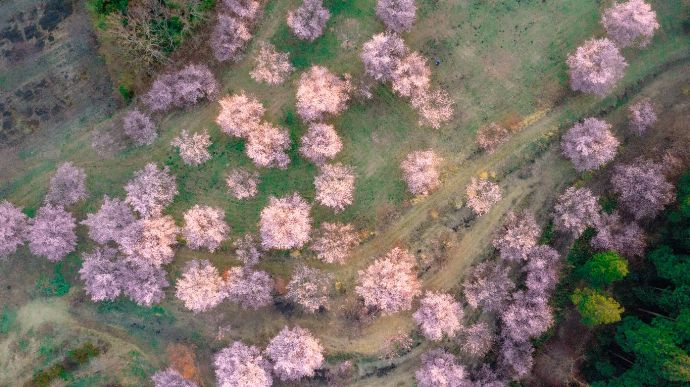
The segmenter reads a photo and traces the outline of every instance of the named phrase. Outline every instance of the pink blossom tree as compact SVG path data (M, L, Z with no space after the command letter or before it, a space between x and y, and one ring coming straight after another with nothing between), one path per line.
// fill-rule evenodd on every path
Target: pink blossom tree
M413 52L408 54L400 60L393 69L390 76L392 83L392 88L394 92L403 97L412 98L416 96L427 92L430 88L430 81L431 71L428 66L424 57L417 52Z
M400 311L411 309L413 299L419 295L421 287L415 268L415 259L408 251L395 247L384 256L378 259L367 268L358 272L358 278L355 290L358 295L364 299L365 306L377 308L385 315L396 313Z
M173 368L170 367L163 371L157 371L151 378L154 384L154 387L197 387L199 386L195 383L185 379L180 373Z
M655 217L669 204L675 200L675 190L673 185L664 177L662 165L647 159L637 159L633 163L617 165L611 180L613 191L619 195L619 202L626 211L633 215L636 220Z
M643 99L629 106L629 124L631 129L636 133L640 135L645 132L656 123L657 119L656 109L653 103L648 99Z
M122 293L140 305L148 307L163 300L165 296L164 290L169 284L165 277L166 273L165 270L135 256L125 257L118 267L118 276L122 289Z
M660 26L657 21L656 14L652 9L651 5L642 0L631 0L621 3L615 3L615 5L605 11L601 21L609 36L621 47L626 47L633 46L644 47L649 44L656 31Z
M252 35L245 21L232 15L224 14L219 14L217 22L212 32L210 40L210 44L214 57L220 62L233 61L237 61L241 58L243 49L252 37Z
M215 307L221 303L226 296L223 279L220 275L217 268L212 265L208 260L201 260L193 259L185 264L182 276L176 281L176 297L181 300L186 308L196 313L206 311Z
M558 264L560 256L556 250L549 246L542 245L533 248L529 254L527 264L522 268L526 275L525 283L529 291L539 294L548 294L554 289L558 281Z
M388 29L398 33L409 31L416 18L416 7L415 0L377 0L376 14L381 21L385 24Z
M239 18L243 19L248 22L254 21L258 15L261 4L258 0L222 0L221 4L225 10Z
M226 178L226 184L231 195L236 199L240 200L254 197L258 192L258 186L260 182L258 172L249 170L245 168L235 168L229 172Z
M308 242L311 229L310 205L297 193L282 198L270 197L268 205L260 212L260 226L261 244L264 249L280 249L285 250L301 247Z
M259 348L254 346L250 346L238 341L234 341L231 346L221 349L214 357L214 366L217 383L220 386L245 386L268 387L274 383L271 374L271 363L263 357Z
M233 267L226 272L225 277L225 289L228 299L239 304L242 307L246 309L257 309L269 305L272 301L272 295L274 283L269 274L263 271L253 270L249 268Z
M527 375L532 370L533 364L533 353L534 349L532 345L529 341L517 341L507 337L502 340L499 353L498 364L501 373L504 377L512 379L520 379Z
M554 225L555 229L564 232L571 233L575 238L579 237L586 228L594 226L598 220L601 209L598 200L588 188L580 188L570 187L559 197L553 209Z
M411 102L413 107L417 110L420 115L419 125L424 126L428 126L434 129L438 129L444 124L450 121L453 117L454 111L453 106L453 102L449 94L444 90L439 89L435 90L430 90L414 95Z
M333 125L321 123L312 123L301 139L299 151L304 157L316 164L323 164L326 160L333 159L341 150L343 145Z
M345 110L350 97L351 83L348 74L342 79L331 72L325 67L314 65L308 70L301 74L296 95L296 100L297 112L302 119L308 122L320 121L327 116L333 116L338 114Z
M246 234L234 241L235 253L238 259L243 262L245 266L250 267L258 264L262 256L259 244L255 237L251 234Z
M323 348L317 339L307 330L297 326L292 329L285 326L269 343L266 349L267 356L272 360L274 373L283 381L295 381L306 377L310 377L314 376L315 370L323 365L324 360L323 353Z
M489 325L485 322L478 322L462 330L461 341L461 347L464 353L477 358L480 358L486 355L491 349L495 341L495 334Z
M437 155L435 151L430 149L423 151L415 151L408 154L401 164L401 168L403 173L403 178L407 184L409 191L414 195L427 195L440 186L440 174L439 167L443 159Z
M322 270L317 269L304 266L298 266L295 270L290 281L287 286L287 293L286 298L292 302L299 305L310 313L314 313L321 308L327 308L329 303L329 297L332 287L333 280L332 276Z
M91 239L100 244L105 244L111 241L119 241L122 233L129 225L136 221L133 212L123 200L116 198L112 199L105 194L103 202L99 210L95 213L87 214L87 218L80 223L88 227L88 234Z
M331 208L337 213L343 210L353 202L353 198L355 186L355 178L353 169L340 163L330 165L323 165L320 169L320 173L315 177L314 182L316 190L315 200L322 205Z
M536 337L544 333L552 326L554 321L552 312L548 304L548 297L543 293L528 291L518 291L513 294L511 303L501 312L502 330L504 335L517 342L523 342Z
M606 38L601 39L591 39L587 41L568 57L567 62L569 67L571 88L576 91L581 91L585 93L594 94L602 97L609 93L618 81L623 78L627 63L614 42Z
M249 133L245 151L247 155L257 167L276 167L284 170L290 162L289 156L286 152L290 147L290 138L288 130L268 123L264 122Z
M463 312L459 303L450 295L446 293L434 292L428 291L421 300L418 310L413 314L413 318L422 333L428 340L439 341L446 337L452 338L460 331L461 327L460 321L463 316Z
M65 162L60 165L55 173L50 180L48 191L45 198L45 202L57 206L69 206L80 201L88 197L88 193L86 187L86 175L83 169L75 167L71 162Z
M373 36L371 39L364 43L360 57L364 65L365 72L374 79L378 81L386 82L392 79L393 72L398 68L401 60L407 53L407 48L403 40L396 33L380 33Z
M36 216L32 221L27 236L29 243L29 249L32 254L46 257L49 261L54 262L62 260L66 255L75 250L77 242L77 237L75 233L76 223L75 217L61 207L54 206L50 204L46 204L38 209Z
M21 212L21 210L6 200L0 202L0 260L15 252L19 246L23 245L26 237L26 234L29 229L27 216Z
M294 70L294 68L290 62L288 53L278 52L275 46L269 43L263 42L260 47L259 51L254 59L255 64L253 69L249 75L257 82L263 82L272 85L278 85L284 83L285 81Z
M247 138L250 132L254 131L259 125L264 114L265 110L261 102L254 97L241 92L241 93L225 97L219 100L220 108L220 112L216 118L216 122L220 127L223 132L229 135L242 138Z
M330 17L329 11L323 7L323 0L303 0L302 4L295 10L288 11L287 24L293 33L299 38L303 40L313 41L323 34L327 22Z
M575 124L562 138L561 145L563 155L572 162L576 170L581 171L586 171L595 169L612 160L616 155L619 142L614 135L610 132L611 125L605 121L595 118L586 118L583 122Z
M145 145L149 145L153 143L157 136L155 125L149 116L135 109L126 114L123 119L123 131L135 144L140 146Z
M498 184L482 178L478 179L473 177L470 183L466 188L467 202L467 206L472 209L475 214L479 216L486 214L492 207L502 199L502 192Z
M129 256L132 256L156 267L170 263L174 256L175 252L173 248L177 243L176 239L179 233L179 229L171 216L161 216L163 217L150 218L136 221L128 226L122 233L120 237L119 244L121 252Z
M421 355L422 366L415 372L418 387L437 387L442 386L447 387L456 386L460 387L470 385L470 382L464 368L453 355L440 349L432 349Z
M186 130L182 130L180 136L173 139L170 146L177 147L183 162L188 165L198 166L211 159L211 156L207 148L211 145L211 139L206 130L200 133L194 133L190 135Z
M463 290L465 298L468 304L474 308L481 308L489 312L502 310L511 292L516 286L509 276L509 268L497 262L491 261L486 261L479 264L473 268L463 283Z
M326 263L331 263L344 264L354 248L359 244L361 239L354 227L350 224L334 223L324 222L321 225L310 247L317 254L317 258Z
M85 291L93 301L111 301L117 298L122 292L122 286L118 274L119 262L120 258L116 249L108 247L97 247L90 253L84 253L82 256L82 265L79 271L81 280L85 283Z
M181 108L194 105L204 99L209 100L215 98L218 92L219 86L211 70L206 65L193 63L187 65L178 71L166 73L159 75L153 83L151 88L142 98L145 105L153 112L160 111L165 111L175 107Z
M187 246L192 249L207 249L212 253L220 246L221 242L227 238L230 228L225 221L225 214L223 210L206 206L195 205L183 215L185 223L182 233L187 242Z
M591 241L592 247L599 250L611 250L616 251L629 258L643 256L646 245L646 238L644 232L636 222L625 222L617 211L611 214L602 214L595 226L597 233Z
M532 214L525 212L518 214L511 211L506 217L505 221L497 236L493 242L494 247L499 250L501 258L510 261L517 261L526 260L530 251L536 246L539 237L541 233L541 229L534 218Z
M142 169L134 173L134 177L126 184L125 189L127 193L125 201L144 218L156 216L159 216L164 208L171 203L178 192L175 177L169 174L169 167L165 166L162 170L157 168L156 164L150 162Z
M506 128L496 123L493 122L478 129L476 139L479 147L486 152L490 154L497 150L500 146L508 141L510 137L510 131Z

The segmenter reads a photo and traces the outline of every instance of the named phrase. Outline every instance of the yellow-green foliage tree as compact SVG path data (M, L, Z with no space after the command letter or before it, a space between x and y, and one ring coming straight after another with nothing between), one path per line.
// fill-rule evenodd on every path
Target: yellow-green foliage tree
M591 326L614 323L620 321L624 308L614 299L596 290L589 288L585 288L576 290L570 298L577 308L581 316L581 321L586 325Z

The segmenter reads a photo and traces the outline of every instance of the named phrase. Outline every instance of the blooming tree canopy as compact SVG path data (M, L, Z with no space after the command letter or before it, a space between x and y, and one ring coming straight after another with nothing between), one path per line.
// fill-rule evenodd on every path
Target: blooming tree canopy
M569 233L578 238L586 228L594 226L598 220L601 209L598 200L588 188L581 188L569 187L558 199L553 210L554 222L554 226L557 230Z
M299 305L309 312L314 313L322 307L325 308L328 306L329 298L333 280L331 275L321 270L304 266L298 266L295 270L291 279L287 286L287 299Z
M376 14L381 21L385 24L388 29L398 33L409 31L416 18L416 7L415 0L377 0Z
M140 305L148 307L161 301L165 296L164 290L169 284L165 277L166 273L164 269L149 263L135 256L131 256L124 259L118 266L118 276L122 289L122 293Z
M447 387L456 386L460 387L470 385L470 382L463 366L457 361L456 357L449 353L439 349L432 349L423 354L421 359L422 365L415 373L418 387L437 387L442 386Z
M238 341L234 341L231 346L224 348L214 356L214 366L217 382L219 386L245 386L268 387L274 383L271 374L271 364L263 357L258 347L250 346Z
M353 198L355 186L355 178L353 169L340 163L329 165L323 165L320 169L320 174L315 177L314 182L316 190L316 195L315 200L320 204L330 208L337 212L342 211L353 202Z
M570 160L578 171L585 171L595 169L612 160L616 155L619 142L614 135L610 132L611 125L605 121L595 118L586 118L583 122L575 124L562 138L561 145L563 155Z
M183 162L188 165L200 165L212 158L207 148L211 145L211 139L206 130L200 133L194 133L190 135L186 130L182 130L180 136L175 138L171 143L172 147L177 147Z
M246 234L234 241L235 253L239 260L243 262L245 266L250 267L255 265L259 263L259 261L262 256L258 242L255 237L251 234Z
M226 239L230 228L225 221L225 215L224 210L207 206L196 205L184 214L185 224L182 233L187 242L187 246L193 249L198 249L205 248L213 252L219 247L221 242Z
M403 173L403 178L407 184L409 191L415 195L426 195L440 186L440 174L439 167L443 160L432 149L423 151L415 151L408 154L401 164L401 168Z
M46 257L49 261L54 262L60 261L69 253L75 250L77 242L77 237L75 233L76 223L75 217L61 207L54 206L50 204L46 204L38 209L36 217L32 219L30 228L28 232L29 249L32 254Z
M629 106L629 124L631 129L635 132L640 135L645 132L656 123L657 119L656 109L653 103L648 99L643 99Z
M174 368L170 367L163 371L157 371L151 378L154 383L154 387L197 387L199 386L195 383L187 380L177 371Z
M619 213L616 211L611 214L602 214L595 226L597 233L591 241L591 245L596 249L601 250L613 250L629 258L637 256L643 256L646 245L646 238L644 232L636 222L627 222L622 219Z
M240 59L244 48L251 38L252 35L246 22L235 16L221 13L213 30L210 39L210 46L214 56L219 62L236 61Z
M220 108L220 112L216 118L216 122L224 133L236 137L245 138L258 127L264 114L265 110L261 102L254 97L242 92L241 93L225 97L219 100Z
M540 245L531 250L526 265L522 268L526 273L526 278L525 283L530 292L537 294L548 294L554 289L558 281L558 264L560 257L559 253L550 246Z
M646 159L637 159L633 163L617 165L611 180L613 191L619 195L619 201L623 208L638 220L646 218L654 218L669 204L675 200L675 187L664 177L662 165Z
M120 249L124 254L134 257L156 267L170 263L174 256L175 252L173 248L177 243L176 238L180 230L175 224L174 219L170 216L163 216L161 217L139 220L129 225L121 234L119 243Z
M250 171L245 168L235 168L229 172L226 178L226 184L231 195L238 200L254 197L258 193L259 175L257 171Z
M324 360L323 353L323 348L317 339L307 330L297 326L292 329L285 326L269 343L266 349L266 353L273 363L273 369L275 374L283 381L295 381L305 377L310 377L314 375L315 370L321 366Z
M475 214L479 216L486 214L490 209L492 207L502 199L502 192L499 185L487 179L473 177L470 183L466 188L467 202L467 206L472 209Z
M286 152L290 146L290 138L288 130L265 122L260 124L253 130L249 132L246 147L246 154L254 163L258 167L276 167L284 170L290 162L290 159Z
M358 278L355 290L358 295L364 299L365 306L378 308L385 315L411 309L413 298L419 295L421 287L415 268L415 259L408 251L395 247L384 256L378 259L367 268L358 272Z
M428 126L434 129L439 129L444 124L450 121L453 117L454 111L453 106L453 101L450 96L445 90L438 89L436 90L429 90L414 94L411 102L413 107L419 112L420 116L419 125L424 126Z
M85 283L85 291L90 296L93 301L111 301L118 297L122 291L121 279L119 278L118 273L121 257L118 257L118 253L116 249L108 247L98 247L90 253L84 253L82 256L82 266L79 271L81 280Z
M605 11L601 21L609 36L621 47L635 46L644 47L648 45L656 31L660 26L657 21L656 14L652 9L651 5L642 0L629 0L622 3L617 3Z
M510 131L506 128L494 122L481 127L477 132L477 137L476 137L478 146L487 153L492 153L497 150L500 146L508 141L510 136Z
M0 202L0 260L5 257L15 252L19 246L23 245L26 237L26 234L29 229L27 216L21 212L21 210L6 200Z
M294 69L289 60L289 54L277 51L274 45L269 43L263 42L260 47L259 51L254 59L255 65L250 75L256 82L263 82L272 85L282 84L288 77Z
M463 289L465 298L468 304L475 308L482 308L487 311L498 311L503 308L511 292L516 286L509 276L509 268L495 261L486 261L479 264L473 268L463 283Z
M302 4L295 10L288 11L287 24L293 33L299 38L304 40L313 41L323 34L327 22L330 17L329 11L323 7L323 0L303 0Z
M149 163L142 169L134 173L134 177L126 184L125 189L127 193L125 201L144 218L152 217L161 215L164 208L171 203L178 192L175 177L169 174L169 166L165 166L161 171L154 163Z
M183 275L176 281L176 297L182 301L186 308L191 310L196 313L206 311L213 308L221 303L226 295L224 289L224 282L217 269L207 260L200 260L194 259L187 262L183 270Z
M335 223L323 222L316 234L310 247L317 254L317 258L327 263L333 263L344 264L351 252L360 242L360 238L354 227L350 224Z
M478 322L462 330L461 349L468 355L479 358L487 354L493 346L495 339L495 335L490 326L485 322Z
M257 309L266 306L272 302L272 293L274 283L269 274L263 271L253 270L251 268L233 267L226 272L225 277L225 289L228 299L239 304L242 307L248 309Z
M86 175L83 169L75 167L71 162L65 162L60 165L57 170L55 175L50 179L49 188L45 198L45 202L57 206L68 206L73 204L88 197L86 186Z
M493 245L499 250L501 258L510 261L515 261L526 260L531 249L535 247L541 232L541 229L534 218L532 214L525 212L518 214L511 211L506 217L505 221L497 236L493 241Z
M392 71L390 76L392 83L392 88L394 92L403 97L412 98L423 93L427 93L430 88L430 81L431 71L428 66L424 57L417 52L413 52L400 59Z
M300 75L296 97L297 112L302 119L308 122L319 121L323 119L327 116L333 116L338 114L345 110L350 97L349 93L352 87L348 76L346 75L343 79L332 73L325 67L315 65Z
M518 291L513 294L511 303L501 312L502 330L504 335L517 342L523 342L540 335L545 332L553 325L554 319L550 308L548 304L548 298L545 294L531 291Z
M209 100L216 97L218 92L219 86L211 70L205 65L192 63L175 72L161 74L155 80L151 88L142 98L145 105L153 112L160 111L165 111L174 107L180 108L194 105L204 99Z
M376 80L385 82L392 79L393 73L399 65L402 58L406 56L407 52L407 48L403 40L396 33L380 33L375 35L368 41L364 43L360 56L367 74Z
M601 39L591 39L587 41L568 57L567 63L570 69L570 74L571 86L573 90L596 95L602 97L609 93L618 81L623 78L627 63L614 42L606 38Z
M299 151L304 157L316 164L323 164L326 160L333 159L339 153L343 145L333 125L321 123L311 123L306 133L302 136Z
M424 336L428 339L434 341L440 341L445 336L452 338L460 331L461 327L460 323L463 313L459 303L450 295L446 293L432 292L427 292L421 300L419 309L413 315L414 320Z
M149 145L153 143L157 136L154 123L149 116L135 109L127 113L123 118L123 132L137 145Z
M125 229L136 220L132 211L124 201L116 198L112 199L105 194L101 208L95 213L87 214L87 218L80 223L86 225L89 229L88 234L91 239L100 244L105 244L111 241L119 241L122 234Z
M270 197L268 205L260 212L260 226L261 244L264 249L281 249L285 250L295 248L299 248L308 242L311 229L310 205L296 192L291 195L282 198Z

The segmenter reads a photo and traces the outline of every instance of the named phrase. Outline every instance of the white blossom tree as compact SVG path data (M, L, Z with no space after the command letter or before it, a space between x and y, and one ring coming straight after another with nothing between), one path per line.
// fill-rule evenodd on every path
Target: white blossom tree
M183 270L183 275L176 281L176 297L182 301L186 308L191 310L195 313L206 311L215 307L221 303L226 296L223 279L220 275L217 268L212 265L208 260L200 260L194 259L187 262Z
M224 210L207 206L196 205L184 214L185 224L182 233L187 242L187 246L193 249L207 248L212 253L220 246L221 242L227 238L230 228L225 221L225 215Z
M395 247L384 256L378 259L367 268L358 272L357 285L355 289L356 293L364 299L365 306L378 308L385 315L411 309L413 299L421 292L421 286L415 268L415 259L405 250Z
M238 341L234 341L231 346L221 349L214 357L214 367L217 382L219 386L238 386L268 387L273 384L273 379L271 373L271 365L269 361L262 356L260 349L254 346L250 346Z
M8 201L5 200L0 203L0 260L15 252L19 246L23 245L26 238L26 234L29 229L28 217L22 213L20 209L16 207Z
M460 331L461 327L460 321L463 317L463 313L460 305L450 294L437 292L428 291L421 300L419 308L413 315L414 320L424 336L428 339L434 341L439 341L446 337L452 338Z
M266 353L273 363L273 372L283 381L295 381L307 377L314 376L315 370L323 365L324 360L323 353L323 348L317 339L307 330L297 326L292 329L285 326L269 343L266 349Z
M285 249L299 248L308 242L311 228L310 206L297 192L282 198L270 197L268 205L260 212L260 226L261 244L264 249Z

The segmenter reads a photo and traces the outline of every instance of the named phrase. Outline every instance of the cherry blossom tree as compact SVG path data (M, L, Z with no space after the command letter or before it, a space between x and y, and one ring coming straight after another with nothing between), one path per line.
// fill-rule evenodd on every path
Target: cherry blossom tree
M471 385L464 368L453 355L440 349L432 349L421 355L422 366L415 372L418 387L448 387L455 386L459 387Z
M295 10L288 11L287 24L293 33L299 38L303 40L313 41L324 33L325 26L330 16L329 11L323 7L323 0L303 0L302 4Z
M258 0L222 0L222 5L224 8L226 10L239 18L243 19L248 22L254 21L258 15L261 4Z
M425 295L421 300L419 308L413 315L414 320L424 336L428 339L434 341L441 341L445 336L451 338L455 336L461 329L460 321L463 317L463 313L459 303L450 295L445 293L427 291Z
M285 326L269 343L266 349L267 356L272 360L274 373L283 381L295 381L306 377L310 377L314 376L315 370L323 365L324 360L323 353L323 348L317 339L307 330L296 326L292 330Z
M226 239L230 228L225 221L225 214L223 210L206 206L195 205L184 214L185 225L182 231L182 233L187 242L187 246L192 249L197 249L206 248L212 253L219 247L221 242Z
M225 97L219 100L220 108L220 112L216 118L216 122L220 127L223 132L229 135L242 138L247 138L250 132L254 131L259 125L265 110L261 102L252 96L242 92L241 93Z
M355 186L355 178L353 169L340 163L330 165L323 165L320 169L320 173L315 177L314 182L316 190L315 200L320 204L332 209L337 213L343 210L353 202L353 197Z
M170 367L163 371L158 371L152 376L152 380L154 384L154 387L197 387L199 386L195 383L185 379L180 373L173 368Z
M201 260L193 259L185 264L182 276L176 281L176 297L182 301L186 308L196 313L206 311L215 307L221 303L226 296L223 279L220 275L217 268L212 265L208 260Z
M497 150L500 146L508 141L510 137L510 131L506 128L496 123L493 122L480 128L477 132L477 144L481 149L490 154Z
M306 133L302 136L300 144L299 152L306 158L318 165L323 163L327 160L332 159L341 151L343 145L333 125L321 123L311 123Z
M539 294L548 294L554 289L558 281L558 264L560 256L556 250L549 246L542 245L533 248L529 254L527 264L522 268L526 273L526 278L525 282L529 291Z
M234 16L226 14L219 14L217 22L212 32L210 40L210 46L214 56L219 62L232 61L238 61L241 57L243 49L252 37L250 30L244 21Z
M520 379L528 374L531 370L533 366L533 353L534 349L532 345L529 341L517 341L507 337L502 340L499 353L498 364L501 374L507 378Z
M122 289L122 293L140 305L148 307L161 301L165 296L163 289L170 285L165 278L166 274L165 270L150 263L145 260L135 256L131 256L124 259L118 267L118 276Z
M260 182L258 172L249 170L244 168L235 168L229 172L226 178L226 184L231 195L236 199L240 200L253 197L258 193L258 185Z
M272 85L278 85L283 83L295 69L290 62L288 53L278 52L273 44L263 42L260 46L259 52L254 59L255 64L253 69L249 75L257 82L263 82Z
M613 250L629 258L643 256L646 245L646 240L644 232L635 222L625 222L617 211L611 214L602 214L595 226L598 234L591 240L591 244L595 249L602 250Z
M182 130L181 135L177 137L171 142L171 146L178 148L181 157L184 163L188 165L200 165L212 158L207 148L211 145L211 139L206 130L200 133L194 133L190 135L186 130Z
M301 74L296 95L297 102L296 103L298 113L302 119L308 122L319 121L329 115L334 116L346 109L351 89L351 83L348 75L342 78L332 73L325 67L314 65L308 70Z
M586 228L594 226L598 220L601 209L598 200L588 188L580 188L570 187L559 197L554 207L554 229L569 233L578 238Z
M62 260L66 255L75 250L77 242L77 237L75 233L76 221L73 215L68 212L61 207L46 204L37 210L36 218L32 219L30 228L27 235L29 243L29 249L32 254L46 257L49 261L54 262Z
M353 249L359 244L361 239L354 227L350 224L324 222L321 225L310 247L317 254L317 258L327 263L331 263L344 264Z
M126 114L123 119L123 132L137 145L149 145L153 143L157 136L155 125L149 116L135 109Z
M127 193L125 201L144 218L156 216L160 215L165 207L171 203L178 192L175 177L169 174L169 167L165 166L162 170L157 168L156 164L150 162L142 169L134 173L134 177L126 184L125 189Z
M399 66L401 59L406 56L408 50L403 40L396 33L380 33L375 35L368 41L364 43L360 57L364 65L365 72L370 76L376 80L384 82L391 80L393 73Z
M502 330L503 334L514 341L519 342L523 342L536 337L547 331L553 324L554 320L552 312L548 304L548 299L545 294L531 291L518 291L513 294L511 303L501 312Z
M619 202L626 211L633 215L636 220L655 217L669 204L675 200L675 190L673 185L664 177L662 165L647 159L637 159L633 163L617 165L611 180L613 191L619 195Z
M358 295L364 299L365 306L378 308L385 315L411 309L413 299L419 295L421 287L415 268L415 259L408 251L395 247L384 256L378 259L367 268L358 272L358 278L355 290Z
M263 271L256 271L249 268L233 267L226 272L225 279L225 289L228 299L239 304L242 307L246 309L257 309L269 305L272 301L272 293L274 283L269 274Z
M121 294L122 290L121 280L118 275L119 265L120 258L116 249L108 247L97 247L90 253L84 253L82 256L82 265L79 271L81 280L85 282L85 291L93 301L111 301L117 298Z
M515 261L526 260L530 251L537 245L538 238L541 233L541 229L534 218L532 214L525 212L518 214L511 211L506 217L505 221L497 236L493 242L494 247L499 250L501 258L510 261Z
M572 162L576 170L581 171L586 171L595 169L612 160L616 155L619 142L614 135L610 132L611 125L605 121L595 118L586 118L583 122L575 124L562 138L561 145L563 155Z
M443 159L437 155L435 151L430 149L423 151L415 151L408 154L401 164L401 168L403 173L403 178L407 184L409 191L415 195L426 195L440 186L440 174L439 167Z
M474 387L504 387L508 385L506 381L501 379L499 375L489 364L485 363L480 366L476 368L473 374Z
M231 346L221 349L214 357L214 366L217 383L220 386L245 386L268 387L274 383L271 374L271 363L263 357L259 348L254 346L250 346L238 341L234 341Z
M656 109L653 103L648 99L643 99L631 105L630 104L629 113L630 128L635 132L640 135L645 132L656 123L657 119Z
M192 63L175 72L166 73L159 75L153 83L151 88L142 98L145 105L153 112L160 111L165 111L174 107L181 108L194 105L204 99L209 100L215 98L218 92L219 86L211 70L205 65Z
M333 279L331 275L321 270L304 266L298 266L295 270L291 279L287 286L287 299L299 305L310 313L314 313L321 308L327 308L329 303L329 296L331 291Z
M29 229L27 216L22 213L20 209L16 207L8 201L5 200L0 203L0 260L15 252L19 246L23 245L26 237L26 234Z
M284 250L301 247L308 242L311 229L310 205L296 193L282 198L270 197L268 205L260 212L260 226L261 244L264 249L280 249Z
M473 177L470 183L466 188L467 202L467 206L472 209L475 214L479 216L486 214L492 207L502 199L502 192L498 184L482 178L478 179Z
M234 241L235 253L238 259L243 262L245 266L250 267L258 264L262 256L262 253L255 237L251 234L246 234Z
M50 180L48 191L45 198L45 202L57 206L69 206L80 201L88 197L86 186L86 175L83 169L75 167L71 162L65 162L60 165L55 173Z
M597 95L602 97L609 93L614 86L623 76L627 63L614 42L606 38L601 39L592 39L588 40L567 58L567 63L570 69L571 89Z
M392 83L392 88L394 92L403 97L412 98L416 96L427 92L430 88L430 81L431 71L428 66L424 57L417 52L413 52L408 54L400 60L393 69L390 76Z
M495 340L495 334L489 325L485 322L478 322L462 330L462 334L461 347L464 353L477 358L480 358L486 355L491 349Z
M444 90L438 89L422 92L414 95L411 102L413 107L419 112L420 116L419 125L424 126L428 126L434 129L439 129L444 124L450 121L453 117L454 111L453 106L453 102L449 94Z
M275 126L269 123L264 122L249 133L245 151L247 155L254 163L257 167L276 167L284 170L290 162L290 159L286 152L290 147L290 137L287 129Z
M88 227L88 234L91 239L100 244L105 244L111 241L119 241L122 233L129 225L136 221L133 212L123 200L115 198L112 199L105 194L103 202L99 210L95 213L87 214L87 218L80 223Z
M381 21L385 24L387 28L398 33L409 31L416 18L416 7L415 0L377 0L376 14Z
M176 237L179 233L179 229L175 224L174 219L170 216L161 216L163 217L150 218L137 221L131 224L122 232L119 243L121 252L127 255L132 256L156 267L170 263L174 256L175 252L173 248L177 243Z
M652 9L651 5L642 0L630 0L622 3L617 3L613 6L605 11L602 17L602 23L608 34L620 47L626 47L633 46L644 47L649 44L656 31L660 26L657 21L656 14Z
M473 268L463 283L463 289L465 298L468 304L475 308L481 308L487 311L499 311L504 307L511 291L515 288L515 284L509 277L509 268L498 262L492 261L486 261L479 264Z

